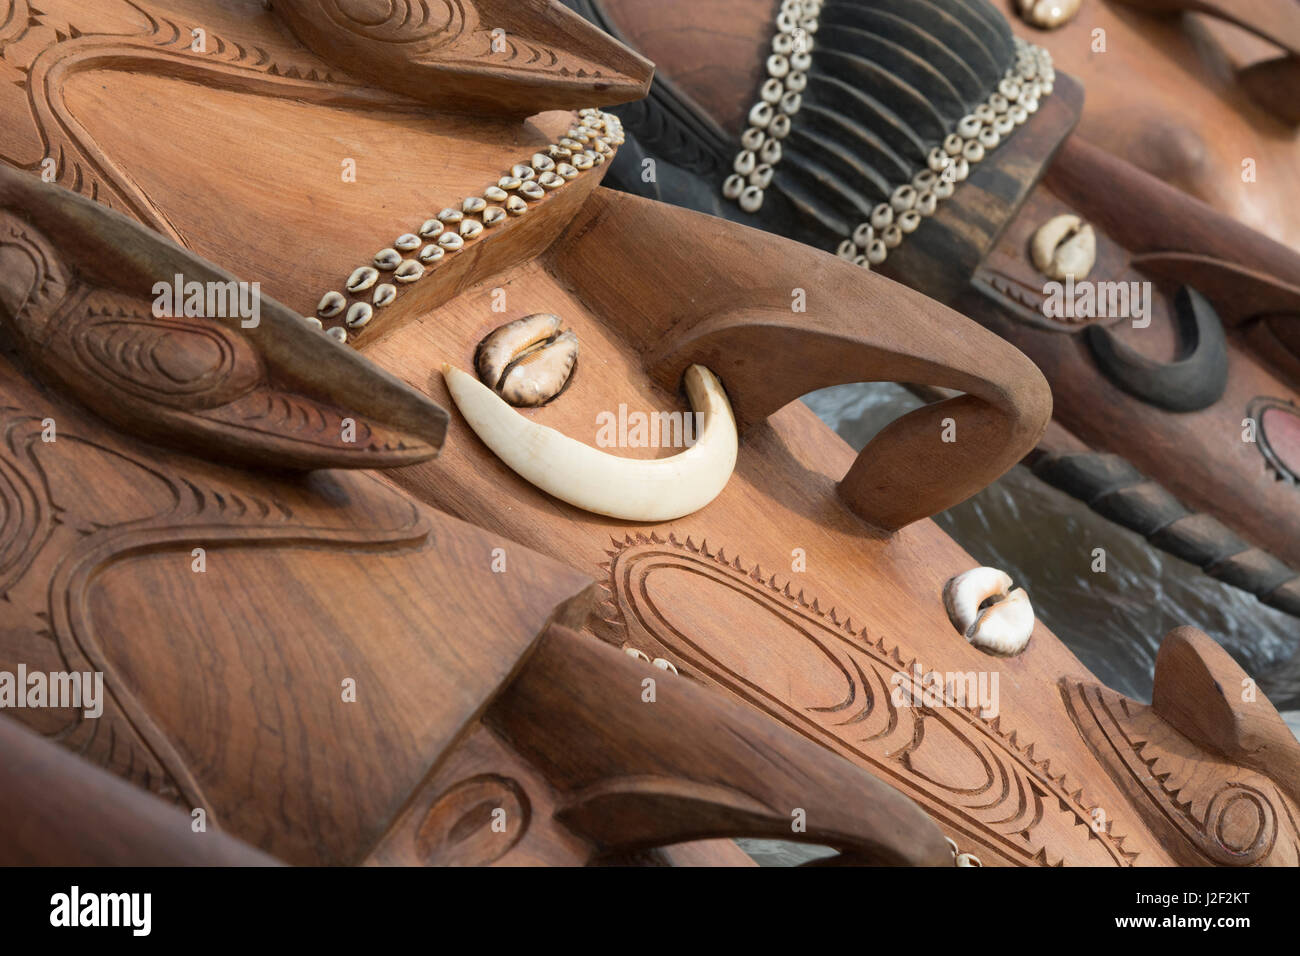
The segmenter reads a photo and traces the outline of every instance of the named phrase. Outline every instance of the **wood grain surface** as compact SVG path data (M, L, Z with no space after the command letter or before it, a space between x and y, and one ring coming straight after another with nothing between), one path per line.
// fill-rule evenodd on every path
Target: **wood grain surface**
M1134 755L1081 722L1063 687L1096 681L1041 623L1023 654L994 659L965 642L943 612L942 583L975 562L925 517L971 493L1030 449L1051 411L1042 378L1025 356L974 323L915 292L792 242L597 189L600 170L578 179L403 293L354 341L361 356L449 411L440 363L471 367L475 345L496 325L537 311L555 312L582 342L573 384L551 404L522 414L593 445L599 412L685 410L678 374L692 356L714 360L745 428L736 469L722 495L699 513L651 527L595 517L546 496L503 466L452 411L440 457L386 473L251 471L160 448L102 420L90 399L60 390L30 351L4 357L0 464L7 515L2 588L20 617L0 633L5 664L104 670L112 698L103 718L27 710L24 722L184 807L206 806L216 824L287 863L584 862L613 859L665 842L787 832L795 808L807 811L806 838L844 849L843 862L945 862L941 832L989 864L1168 864L1221 837L1194 822L1173 837L1147 821L1157 794L1132 790L1111 766ZM400 233L485 186L573 120L561 113L523 124L417 112L374 115L375 90L354 80L345 95L300 75L290 85L239 65L163 65L112 37L97 93L84 62L45 90L89 175L65 184L156 227L300 313ZM795 397L821 384L893 376L964 389L968 396L898 422L859 459ZM1263 791L1266 845L1235 822L1227 838L1256 848L1216 862L1292 863L1294 798ZM75 279L138 296L148 270L97 273L87 249L46 240L42 248ZM999 689L964 706L912 706L895 698L931 671ZM43 234L73 208L50 188L6 192L7 215ZM115 110L165 132L151 137L79 133L111 89ZM228 24L233 36L309 57L259 18ZM180 136L169 111L179 83L210 122ZM284 357L289 393L301 392L315 344ZM336 194L341 141L369 151ZM0 310L16 323L44 302L26 287ZM1208 762L1210 782L1240 780L1238 764ZM629 658L626 648L674 665L680 677ZM659 712L637 694L649 677L663 694ZM172 269L180 249L157 243L155 266ZM614 454L663 457L676 448L627 448ZM49 320L76 321L82 304L69 302ZM678 858L717 857L700 841ZM118 261L145 262L143 239ZM45 418L58 423L58 441L41 440ZM1174 752L1183 738L1156 714ZM127 16L107 0L90 12ZM302 323L299 342L321 337Z

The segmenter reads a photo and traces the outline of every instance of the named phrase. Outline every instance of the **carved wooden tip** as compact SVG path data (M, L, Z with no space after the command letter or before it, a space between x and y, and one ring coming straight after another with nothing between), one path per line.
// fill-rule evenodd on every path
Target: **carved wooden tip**
M309 326L294 312L226 272L116 212L66 190L0 166L0 317L24 352L33 376L54 384L124 430L220 462L234 461L277 468L398 467L434 457L442 446L448 421L447 411L420 392ZM199 315L179 303L196 288L204 302ZM160 306L159 286L168 293Z
M297 38L312 51L341 70L442 109L459 110L482 109L512 115L630 101L648 94L654 65L556 0L468 0L454 5L418 0L405 4L366 4L356 0L278 0L274 9Z

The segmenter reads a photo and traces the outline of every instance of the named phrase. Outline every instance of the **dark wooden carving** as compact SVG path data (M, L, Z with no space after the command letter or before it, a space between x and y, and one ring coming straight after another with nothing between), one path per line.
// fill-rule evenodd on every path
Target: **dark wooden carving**
M103 672L107 697L99 718L74 710L20 710L13 713L86 757L189 811L202 808L208 822L290 863L362 863L378 840L429 863L512 861L520 829L531 833L526 860L577 864L620 852L699 838L738 835L778 835L841 846L856 863L943 863L952 859L940 833L918 808L865 773L758 715L672 677L571 632L537 636L553 623L581 624L594 597L586 577L511 544L509 574L494 574L491 558L504 539L432 511L370 476L320 471L296 479L241 471L151 447L43 389L8 359L0 360L0 514L0 591L10 612L0 643L6 669ZM412 849L386 835L443 751L455 749L468 721L503 720L501 754L474 764L484 786L441 800L447 808L412 835ZM171 860L250 862L264 858L227 849L183 850L174 836L156 850ZM72 856L59 838L22 845L45 861L103 860L108 848ZM694 752L672 724L730 728ZM528 794L545 786L571 795L543 815ZM510 824L500 833L474 813L490 797ZM139 811L117 794L105 813L125 827ZM587 751L573 743L595 732L565 722L597 723L608 746ZM601 757L581 781L569 780L575 751ZM790 774L782 792L771 769L753 764L754 753L766 753ZM640 697L647 672L662 685L656 710ZM804 836L789 827L796 804L813 820ZM563 711L537 702L541 688L569 702ZM529 790L505 781L528 767ZM357 690L355 705L340 695L349 680ZM42 186L28 198L48 201L55 190ZM582 799L594 800L601 812L584 816ZM551 747L560 745L569 760L556 764ZM55 438L42 434L46 421L58 424ZM868 807L844 810L869 792Z
M1090 325L1083 332L1100 371L1120 388L1149 404L1175 412L1197 411L1212 405L1222 397L1227 382L1228 370L1227 346L1222 326L1211 304L1194 288L1183 286L1173 302L1179 345L1178 355L1172 362L1159 362L1148 358L1118 339L1103 325Z
M434 457L446 432L446 412L413 389L374 368L323 335L308 336L302 318L257 292L242 293L238 280L177 247L164 244L124 216L0 166L0 319L28 358L46 376L100 414L130 429L216 458L290 468L394 466ZM227 307L242 296L258 306L252 318L208 316L206 292L201 316L155 317L155 283L171 286L175 277L221 288Z
M1154 546L1196 565L1215 578L1253 593L1265 604L1300 617L1300 574L1269 554L1248 544L1211 515L1191 512L1164 487L1141 474L1120 456L1086 451L1040 450L1029 458L1035 475L1088 504L1094 511L1146 537Z

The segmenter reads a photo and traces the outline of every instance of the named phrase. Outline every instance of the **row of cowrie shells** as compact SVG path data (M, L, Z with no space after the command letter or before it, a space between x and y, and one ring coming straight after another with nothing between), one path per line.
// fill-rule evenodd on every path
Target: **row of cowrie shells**
M403 234L374 256L371 262L356 268L346 280L343 292L332 290L324 294L317 307L317 315L304 317L307 323L345 344L350 330L357 332L369 323L377 310L396 300L399 284L414 283L447 255L457 253L486 230L528 211L528 203L537 201L588 170L603 164L625 140L621 122L616 116L592 109L579 110L579 121L565 136L532 156L528 163L518 164L480 195L465 198L458 208L448 207L423 223L416 232ZM342 324L325 328L322 319L333 319L342 316ZM392 281L379 281L387 275Z
M1016 38L1016 62L1005 74L988 100L958 122L956 129L928 153L927 168L917 173L910 183L895 187L888 201L875 205L868 220L859 224L837 249L837 255L867 269L885 262L889 251L900 245L905 235L914 232L924 218L934 214L939 202L952 196L956 184L968 178L971 169L1038 110L1040 98L1052 93L1055 75L1049 52Z
M655 658L652 660L644 651L628 646L623 649L628 656L641 660L661 669L669 671L675 674L679 673L675 665L664 658Z
M766 61L767 78L760 90L760 98L748 115L748 125L741 138L742 149L735 158L732 172L721 187L725 197L738 203L744 211L755 214L761 207L765 190L771 181L782 154L781 142L790 132L793 117L800 109L810 67L813 41L822 7L822 0L783 0L777 19L777 30L772 43L773 52Z

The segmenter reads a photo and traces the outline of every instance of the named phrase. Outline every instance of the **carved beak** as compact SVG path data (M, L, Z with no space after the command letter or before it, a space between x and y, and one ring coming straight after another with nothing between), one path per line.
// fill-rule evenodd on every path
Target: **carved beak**
M393 467L433 458L441 447L449 415L441 406L306 323L302 317L210 263L114 211L64 189L0 165L0 318L10 327L38 376L133 434L141 434L219 462L238 461L280 468ZM221 291L223 315L210 314L213 298L200 294L201 310L180 309L158 316L159 286L173 285L179 276L183 288ZM249 314L227 315L232 288L250 308Z
M601 106L638 99L648 94L654 65L556 0L469 0L458 4L422 3L405 0L377 3L366 0L279 0L274 8L297 37L316 54L347 73L367 79L379 86L447 110L484 110L506 115L528 115L547 110Z

